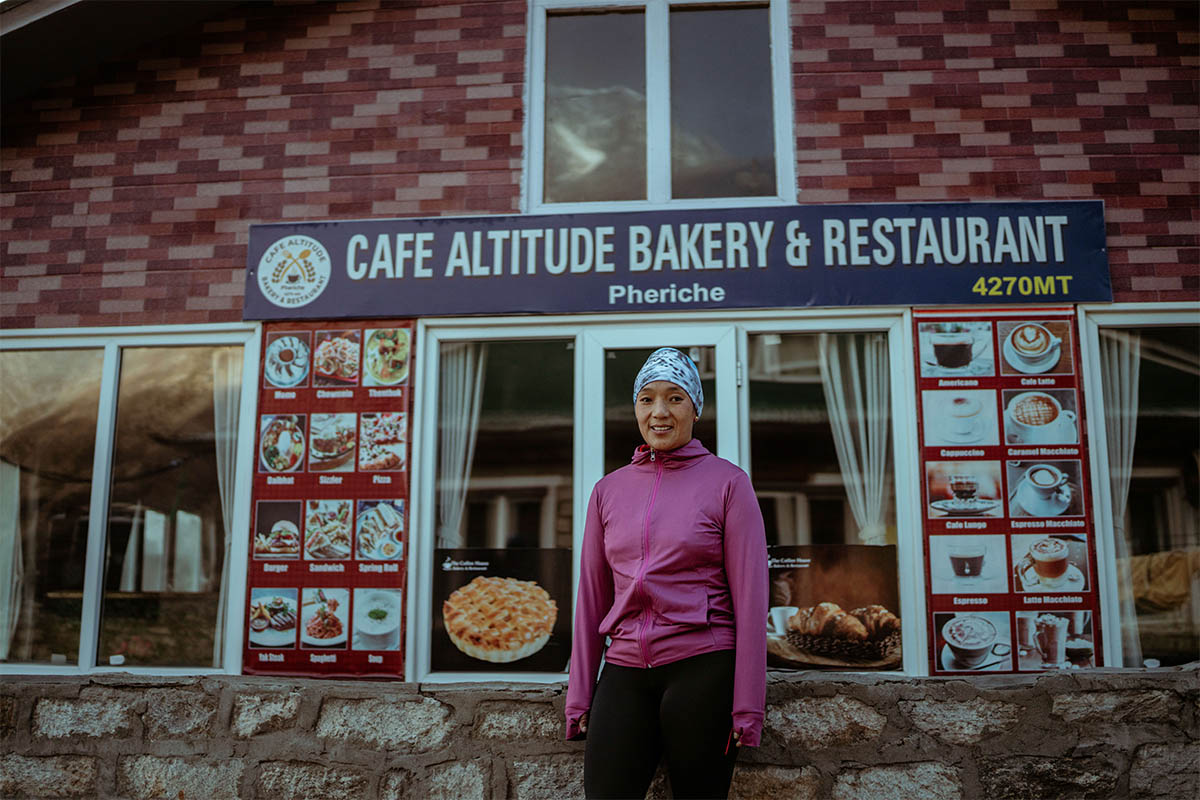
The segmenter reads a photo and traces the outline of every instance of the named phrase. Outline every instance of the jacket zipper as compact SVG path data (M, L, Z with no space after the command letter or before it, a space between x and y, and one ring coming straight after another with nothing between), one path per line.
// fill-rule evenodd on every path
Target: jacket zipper
M649 529L650 517L655 501L662 475L663 467L662 462L656 462L657 466L654 484L644 518L643 535L642 563L639 571L637 581L639 591L643 599L643 619L639 634L639 643L644 662L648 667L653 666L647 654L646 637L651 618L649 597L644 587L644 579L649 553ZM656 461L654 449L651 449L651 461Z

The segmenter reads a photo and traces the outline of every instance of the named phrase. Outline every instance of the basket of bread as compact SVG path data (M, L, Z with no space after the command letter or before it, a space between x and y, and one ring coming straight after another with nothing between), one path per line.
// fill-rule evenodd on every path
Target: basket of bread
M832 602L822 602L815 606L800 609L787 621L786 642L796 650L841 663L868 665L876 667L900 662L901 648L901 626L899 618L882 605L871 605L847 611Z

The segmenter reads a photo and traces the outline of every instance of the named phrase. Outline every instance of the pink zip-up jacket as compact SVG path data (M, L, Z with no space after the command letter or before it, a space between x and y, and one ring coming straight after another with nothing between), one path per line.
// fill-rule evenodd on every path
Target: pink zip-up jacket
M768 572L764 523L749 477L737 466L712 454L695 438L674 451L658 452L644 445L636 449L632 463L607 475L597 483L589 502L583 546L566 708L567 738L579 737L579 718L590 709L602 656L612 664L640 668L658 666L712 651L735 649L735 679L731 733L738 730L743 746L759 745L765 702L766 632ZM605 652L605 637L612 639Z

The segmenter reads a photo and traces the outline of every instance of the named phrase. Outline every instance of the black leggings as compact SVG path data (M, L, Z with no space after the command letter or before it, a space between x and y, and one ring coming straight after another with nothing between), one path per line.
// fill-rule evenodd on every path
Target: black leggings
M588 722L585 755L584 783L587 798L644 798L661 757L665 751L673 798L724 798L728 795L737 749L730 740L735 652L727 650L703 654L662 666L643 669L606 664L599 679Z

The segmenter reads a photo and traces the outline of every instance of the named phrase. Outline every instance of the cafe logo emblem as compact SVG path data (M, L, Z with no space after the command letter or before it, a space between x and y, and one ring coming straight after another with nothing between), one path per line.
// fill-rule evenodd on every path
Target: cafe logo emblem
M257 273L258 285L264 297L277 306L291 308L304 306L318 297L329 283L331 272L331 262L328 252L319 241L307 236L298 235L281 238L270 246L260 260Z

